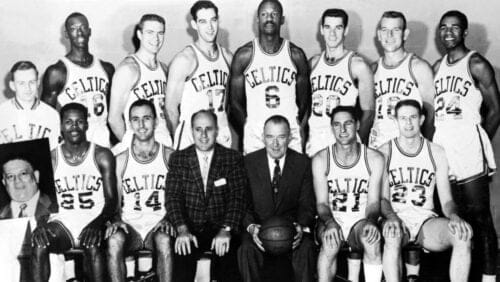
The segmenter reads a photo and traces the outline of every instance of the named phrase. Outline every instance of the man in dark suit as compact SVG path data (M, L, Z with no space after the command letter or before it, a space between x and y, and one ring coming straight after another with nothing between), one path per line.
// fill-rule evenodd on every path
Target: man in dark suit
M212 268L218 281L238 281L239 275L237 271L236 260L237 241L234 237L238 232L245 208L244 196L247 183L242 156L237 152L216 144L216 140L218 131L216 114L208 110L201 110L192 115L191 120L194 145L172 154L169 163L169 170L166 183L166 209L169 220L177 230L177 236L174 246L174 281L194 281L197 260L206 252L212 250Z
M48 195L41 193L38 187L39 179L39 171L34 169L32 164L25 156L10 156L2 165L2 182L10 198L10 202L0 210L0 219L5 219L34 216L39 217L47 215L51 212L57 211L57 203L53 203L50 199Z
M250 203L243 221L243 227L247 230L243 233L241 246L238 252L239 268L245 282L262 282L262 271L264 263L264 249L258 237L261 223L273 216L281 216L287 218L294 223L296 230L291 257L295 282L313 281L315 269L315 249L311 233L314 216L315 204L310 160L305 156L287 147L290 141L290 126L288 121L284 116L277 115L269 117L264 125L263 139L265 144L265 148L245 156L245 165L249 180L249 199Z

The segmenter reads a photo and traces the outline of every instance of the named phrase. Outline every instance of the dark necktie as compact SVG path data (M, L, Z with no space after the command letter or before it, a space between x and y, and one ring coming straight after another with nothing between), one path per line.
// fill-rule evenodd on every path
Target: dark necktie
M272 181L273 197L276 197L278 190L280 178L280 174L281 172L278 159L276 159L274 160L275 164Z
M24 211L27 207L27 204L25 203L23 203L19 206L20 210L18 216L18 218L21 218L26 216L26 213L25 215Z

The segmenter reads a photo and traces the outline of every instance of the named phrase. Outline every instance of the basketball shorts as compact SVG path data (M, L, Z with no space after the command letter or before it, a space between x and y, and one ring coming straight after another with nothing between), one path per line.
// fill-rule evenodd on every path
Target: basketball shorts
M485 175L492 174L496 171L496 166L492 146L487 134L479 124L472 127L452 128L437 127L434 136L433 141L443 147L445 151L449 166L449 174L451 179L455 179L460 184L466 183Z
M110 148L110 133L108 128L106 124L90 123L89 124L89 128L86 134L88 140L99 145L99 146L107 148Z
M144 234L141 234L139 230L135 229L134 227L127 223L126 222L128 233L126 236L126 240L124 248L126 253L131 253L140 250L144 249L153 250L154 245L153 238L153 234L152 230L154 226Z
M258 124L246 123L244 130L243 144L244 148L244 155L248 154L258 150L264 148L265 146L263 139L263 124ZM300 129L296 122L291 122L291 139L288 147L302 154L302 141L300 133Z
M122 216L123 221L129 225L138 233L140 237L144 239L148 234L156 225L159 222L163 219L164 215L157 213L149 213L139 212L135 213L131 212L132 213L123 213Z
M116 156L128 149L130 147L133 137L133 132L131 129L127 129L120 143L117 144L111 148L112 153ZM155 140L161 144L168 147L172 147L172 143L171 138L168 132L168 130L164 129L156 128L155 131Z
M71 240L72 244L72 247L80 247L79 237L84 228L93 220L98 216L101 211L96 211L96 213L83 213L79 212L71 213L61 213L51 214L49 222L53 222L59 224L66 233Z
M174 150L181 150L186 148L194 143L192 133L191 125L189 121L184 120L180 122L176 130L174 140ZM226 125L222 125L219 121L219 126L217 139L217 143L221 144L227 148L231 148L232 142L231 132L229 127L226 121Z
M320 128L310 128L309 138L306 147L306 153L309 157L313 157L316 153L335 142L335 137L330 126L326 127Z
M409 235L409 242L413 242L416 240L421 228L426 221L437 216L433 211L421 209L422 210L412 209L406 209L397 212L398 217L400 217L403 223L404 227L406 231Z
M374 149L378 148L390 140L394 138L399 136L399 130L396 123L394 119L389 119L385 120L375 120L374 124L370 132L369 143L369 147Z

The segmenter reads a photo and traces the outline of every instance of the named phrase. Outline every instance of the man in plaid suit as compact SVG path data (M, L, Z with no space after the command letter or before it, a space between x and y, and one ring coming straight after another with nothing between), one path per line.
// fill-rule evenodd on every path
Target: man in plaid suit
M167 215L177 232L177 236L174 247L175 252L174 261L174 281L193 281L196 270L196 263L200 255L212 251L212 267L217 281L239 281L239 275L236 263L236 252L237 248L236 237L245 208L244 193L247 184L247 180L242 157L238 152L226 148L216 143L218 130L216 114L208 110L202 110L192 114L191 121L194 144L183 150L173 153L169 162L169 170L166 183L166 207Z

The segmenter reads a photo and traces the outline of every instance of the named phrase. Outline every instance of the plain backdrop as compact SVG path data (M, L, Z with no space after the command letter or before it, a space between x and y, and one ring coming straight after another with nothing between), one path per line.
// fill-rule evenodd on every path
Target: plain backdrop
M64 35L63 23L67 15L75 11L79 11L88 17L92 31L90 42L90 51L96 56L117 66L124 56L135 51L131 40L134 26L144 13L156 13L167 19L165 41L158 58L168 64L175 54L195 39L196 34L190 27L189 22L191 18L188 12L194 0L134 0L8 0L1 3L0 32L0 78L4 80L0 84L0 102L13 95L8 88L8 71L17 60L32 60L42 74L48 65L52 64L68 52L68 42ZM498 81L500 70L500 19L497 13L500 9L500 2L493 0L422 0L418 1L402 0L283 0L285 22L281 34L303 48L308 58L321 51L321 46L318 28L322 12L328 8L344 8L349 14L349 32L346 44L348 48L356 50L371 62L376 60L381 53L375 37L376 25L382 13L387 10L398 10L405 14L411 31L409 39L406 44L407 49L424 58L432 64L443 55L436 37L436 28L442 14L451 9L458 9L465 13L469 20L469 32L466 42L471 49L477 50L489 60L495 69ZM219 42L234 53L236 49L256 36L256 10L259 0L213 0L219 8L220 25L219 32ZM491 188L493 212L497 229L500 230L500 193L498 187L500 183L500 175L493 177ZM498 165L500 163L500 139L497 133L494 142Z

